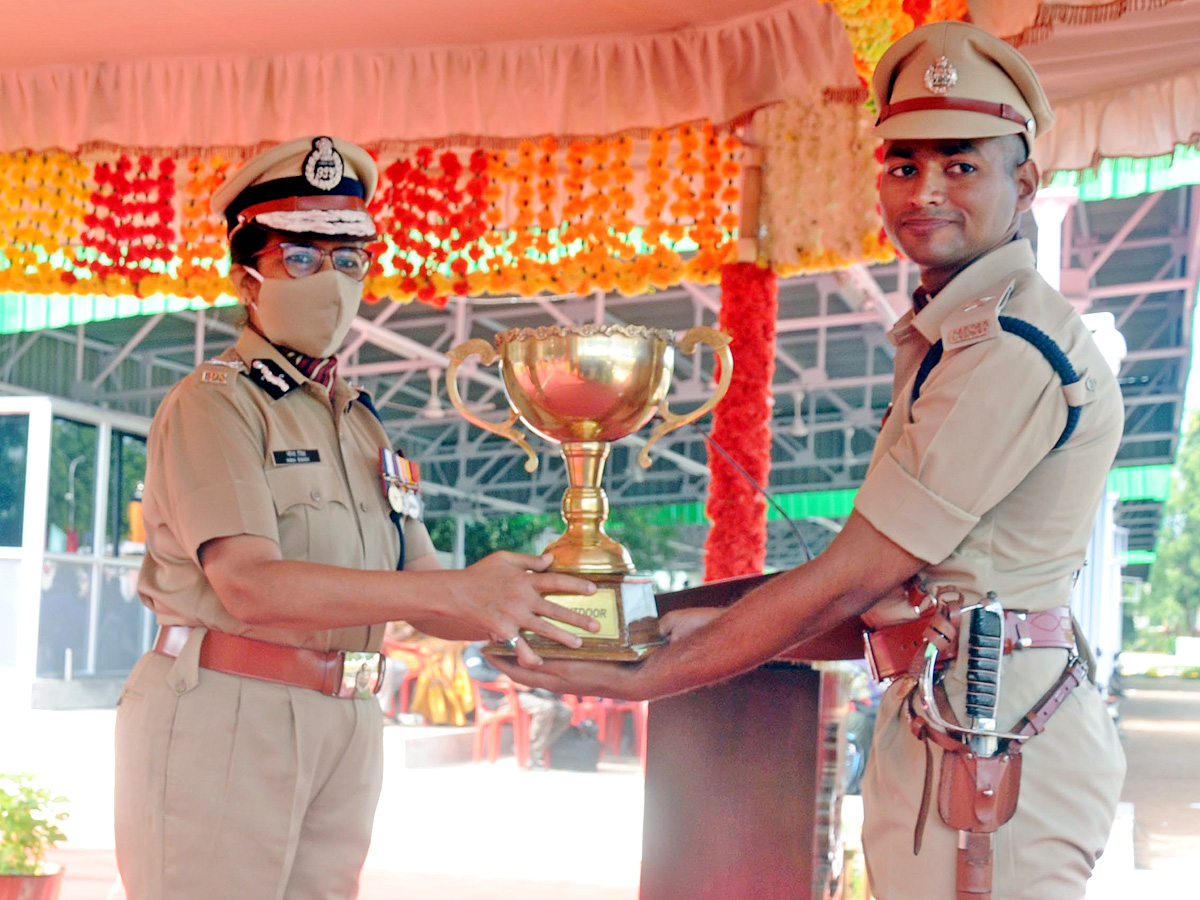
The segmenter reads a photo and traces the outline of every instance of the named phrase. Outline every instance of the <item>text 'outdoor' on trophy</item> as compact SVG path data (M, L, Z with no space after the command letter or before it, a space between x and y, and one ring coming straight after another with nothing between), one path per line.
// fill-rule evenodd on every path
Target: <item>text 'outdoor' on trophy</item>
M515 424L517 420L546 440L560 445L570 483L560 505L567 531L545 549L555 557L551 569L590 579L598 587L593 595L551 595L549 600L596 618L602 624L598 634L563 625L583 638L583 646L573 650L527 631L522 634L543 657L573 657L625 661L638 660L662 643L657 627L657 610L650 578L636 575L629 551L603 531L610 505L601 484L610 443L635 433L658 412L661 416L637 458L643 468L650 467L649 448L666 434L707 414L726 394L733 369L729 334L702 325L685 331L676 346L689 355L702 343L710 345L718 356L720 379L712 396L698 408L682 415L670 412L666 399L673 371L676 344L672 332L632 325L583 325L512 329L496 335L495 346L483 339L471 339L450 350L446 381L449 398L463 417L476 426L515 442L528 454L525 470L534 472L539 459ZM468 411L457 389L456 375L460 364L475 354L484 366L497 360L511 412L507 420L495 424ZM507 645L493 643L488 651L512 655Z

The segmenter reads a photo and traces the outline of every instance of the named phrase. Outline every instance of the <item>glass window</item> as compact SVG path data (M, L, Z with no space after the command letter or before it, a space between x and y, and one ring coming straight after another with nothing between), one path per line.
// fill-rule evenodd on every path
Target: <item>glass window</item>
M0 670L12 669L16 666L17 650L18 592L21 561L17 559L0 559Z
M36 669L38 678L62 678L69 669L73 675L86 673L88 665L88 640L91 600L91 581L93 570L92 564L46 560L43 573Z
M147 440L143 436L114 432L113 436L109 494L109 537L113 544L112 555L119 557L141 557L145 551L145 534L142 516L142 494L146 466Z
M153 624L147 622L149 611L140 601L137 591L138 567L129 565L106 565L101 568L101 578L97 627L95 674L101 677L125 677L148 646L154 635Z
M0 414L0 546L19 547L23 545L23 526L29 422L28 414Z
M55 416L52 427L47 516L46 550L56 553L90 553L93 545L94 495L96 472L97 426Z

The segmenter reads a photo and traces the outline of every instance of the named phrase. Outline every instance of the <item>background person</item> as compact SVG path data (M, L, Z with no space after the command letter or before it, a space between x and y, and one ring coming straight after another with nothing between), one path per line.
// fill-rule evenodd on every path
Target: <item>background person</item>
M527 662L535 658L517 631L525 627L572 646L580 642L540 616L591 627L591 620L547 602L543 593L590 592L591 583L546 571L550 558L498 552L461 571L438 571L432 545L412 503L389 502L384 488L408 489L368 395L337 376L336 352L358 311L375 227L366 210L378 176L368 153L345 141L319 136L286 142L248 161L214 194L212 206L229 223L232 283L249 319L235 346L185 377L163 401L150 430L143 507L147 545L138 590L162 626L156 648L139 659L127 681L117 713L116 844L119 868L130 900L240 898L353 898L368 844L381 782L381 710L373 696L385 622L404 619L426 633L452 638L508 640ZM399 531L389 514L405 512Z
M530 753L529 768L533 771L547 770L547 754L550 748L570 727L573 715L570 707L558 694L542 689L535 689L516 681L493 666L481 652L484 642L473 642L465 647L462 654L468 674L477 682L511 682L516 693L517 701L521 708L530 714L529 749ZM481 701L493 708L502 708L507 702L502 694L481 688Z
M913 306L888 335L896 347L893 402L847 524L821 556L749 593L727 611L686 610L663 617L673 642L637 667L553 661L537 672L495 662L522 680L558 691L638 699L676 693L748 670L799 642L862 615L884 640L890 625L909 621L930 607L947 616L996 594L1008 612L1005 623L1018 637L1039 621L1051 623L1004 656L996 728L1010 731L1056 686L1080 672L1071 656L1091 657L1081 638L1073 639L1068 603L1123 426L1123 399L1113 374L1073 307L1038 275L1029 243L1017 236L1018 217L1032 205L1040 174L1029 155L1034 141L1054 120L1032 67L1006 43L969 24L939 23L918 28L889 48L875 71L873 86L885 156L879 201L891 240L921 269ZM1065 694L1038 734L1025 742L1016 814L995 833L991 878L995 897L1005 900L1078 900L1112 825L1125 762L1116 733L1085 665L1081 685ZM910 706L916 680L900 671L881 702L863 788L865 849L872 891L879 900L953 900L959 828L943 822L935 799L915 849L929 751L935 777L946 754L936 741L917 738L921 705ZM947 711L966 723L966 636L973 613L964 613L958 631L958 657L939 673ZM1080 378L1069 385L1033 342L1005 328L1000 316L1036 325L1062 351ZM940 341L941 357L917 386L919 368Z

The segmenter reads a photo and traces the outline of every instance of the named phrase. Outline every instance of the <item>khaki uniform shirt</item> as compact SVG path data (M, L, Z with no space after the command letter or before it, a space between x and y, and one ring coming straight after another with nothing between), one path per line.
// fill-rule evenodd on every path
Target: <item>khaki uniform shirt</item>
M1068 604L1075 571L1082 567L1096 512L1123 428L1123 401L1114 376L1073 307L1037 274L1029 243L1020 239L998 248L963 270L918 313L904 316L889 335L897 348L892 412L882 428L867 476L854 507L886 537L928 563L919 575L932 588L955 586L969 605L993 590L1006 609L1040 610ZM994 837L994 897L1010 900L1077 900L1111 829L1125 766L1119 741L1095 688L1085 683L1072 692L1050 718L1044 732L1024 744L1020 797L1016 814ZM923 797L926 745L912 735L904 702L913 682L902 676L881 701L864 785L864 841L873 892L882 900L953 900L958 834L941 822L935 802L928 816L920 855L913 854L913 832ZM1008 730L1037 703L1063 672L1068 653L1058 649L1029 649L1004 656L996 718L999 730ZM1024 338L1000 330L999 314L1030 322L1057 342L1081 377L1075 388L1065 388L1041 352ZM941 681L956 715L965 722L966 615L958 655ZM930 345L942 339L945 354L923 384L917 402L911 400L914 376ZM1082 408L1077 428L1061 448L1054 450L1067 420L1067 398ZM942 750L931 745L936 780Z
M200 626L281 644L324 650L379 650L385 624L310 631L252 625L238 620L226 610L199 564L198 549L210 539L246 534L275 540L284 558L366 570L394 570L399 557L399 540L382 487L379 450L390 445L382 425L358 398L360 392L339 378L330 404L328 388L305 377L262 337L247 327L234 348L200 366L171 390L156 415L149 435L144 507L148 546L138 582L142 601L155 610L160 624ZM406 519L406 560L410 562L434 551L422 522Z
M1082 566L1095 515L1123 428L1123 403L1117 382L1087 329L1071 305L1037 274L1029 242L1017 240L998 248L962 271L917 314L906 313L888 336L896 346L893 410L880 432L868 473L854 506L879 531L913 555L930 562L920 575L933 586L952 585L963 591L966 604L994 590L1006 608L1037 610L1067 604L1075 572ZM1024 320L1052 337L1082 378L1066 390L1041 352L1024 338L1000 330L999 314ZM911 402L914 377L927 349L940 338L944 355L922 386L917 404ZM1067 398L1083 407L1076 430L1064 446L1053 451L1067 421Z

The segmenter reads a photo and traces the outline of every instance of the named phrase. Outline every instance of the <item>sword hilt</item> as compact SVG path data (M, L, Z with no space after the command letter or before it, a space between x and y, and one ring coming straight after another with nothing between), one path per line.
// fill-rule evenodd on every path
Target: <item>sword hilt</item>
M971 717L973 727L986 730L994 730L997 706L1004 635L1004 612L994 593L989 592L985 603L973 610L971 616L968 643L966 713Z

